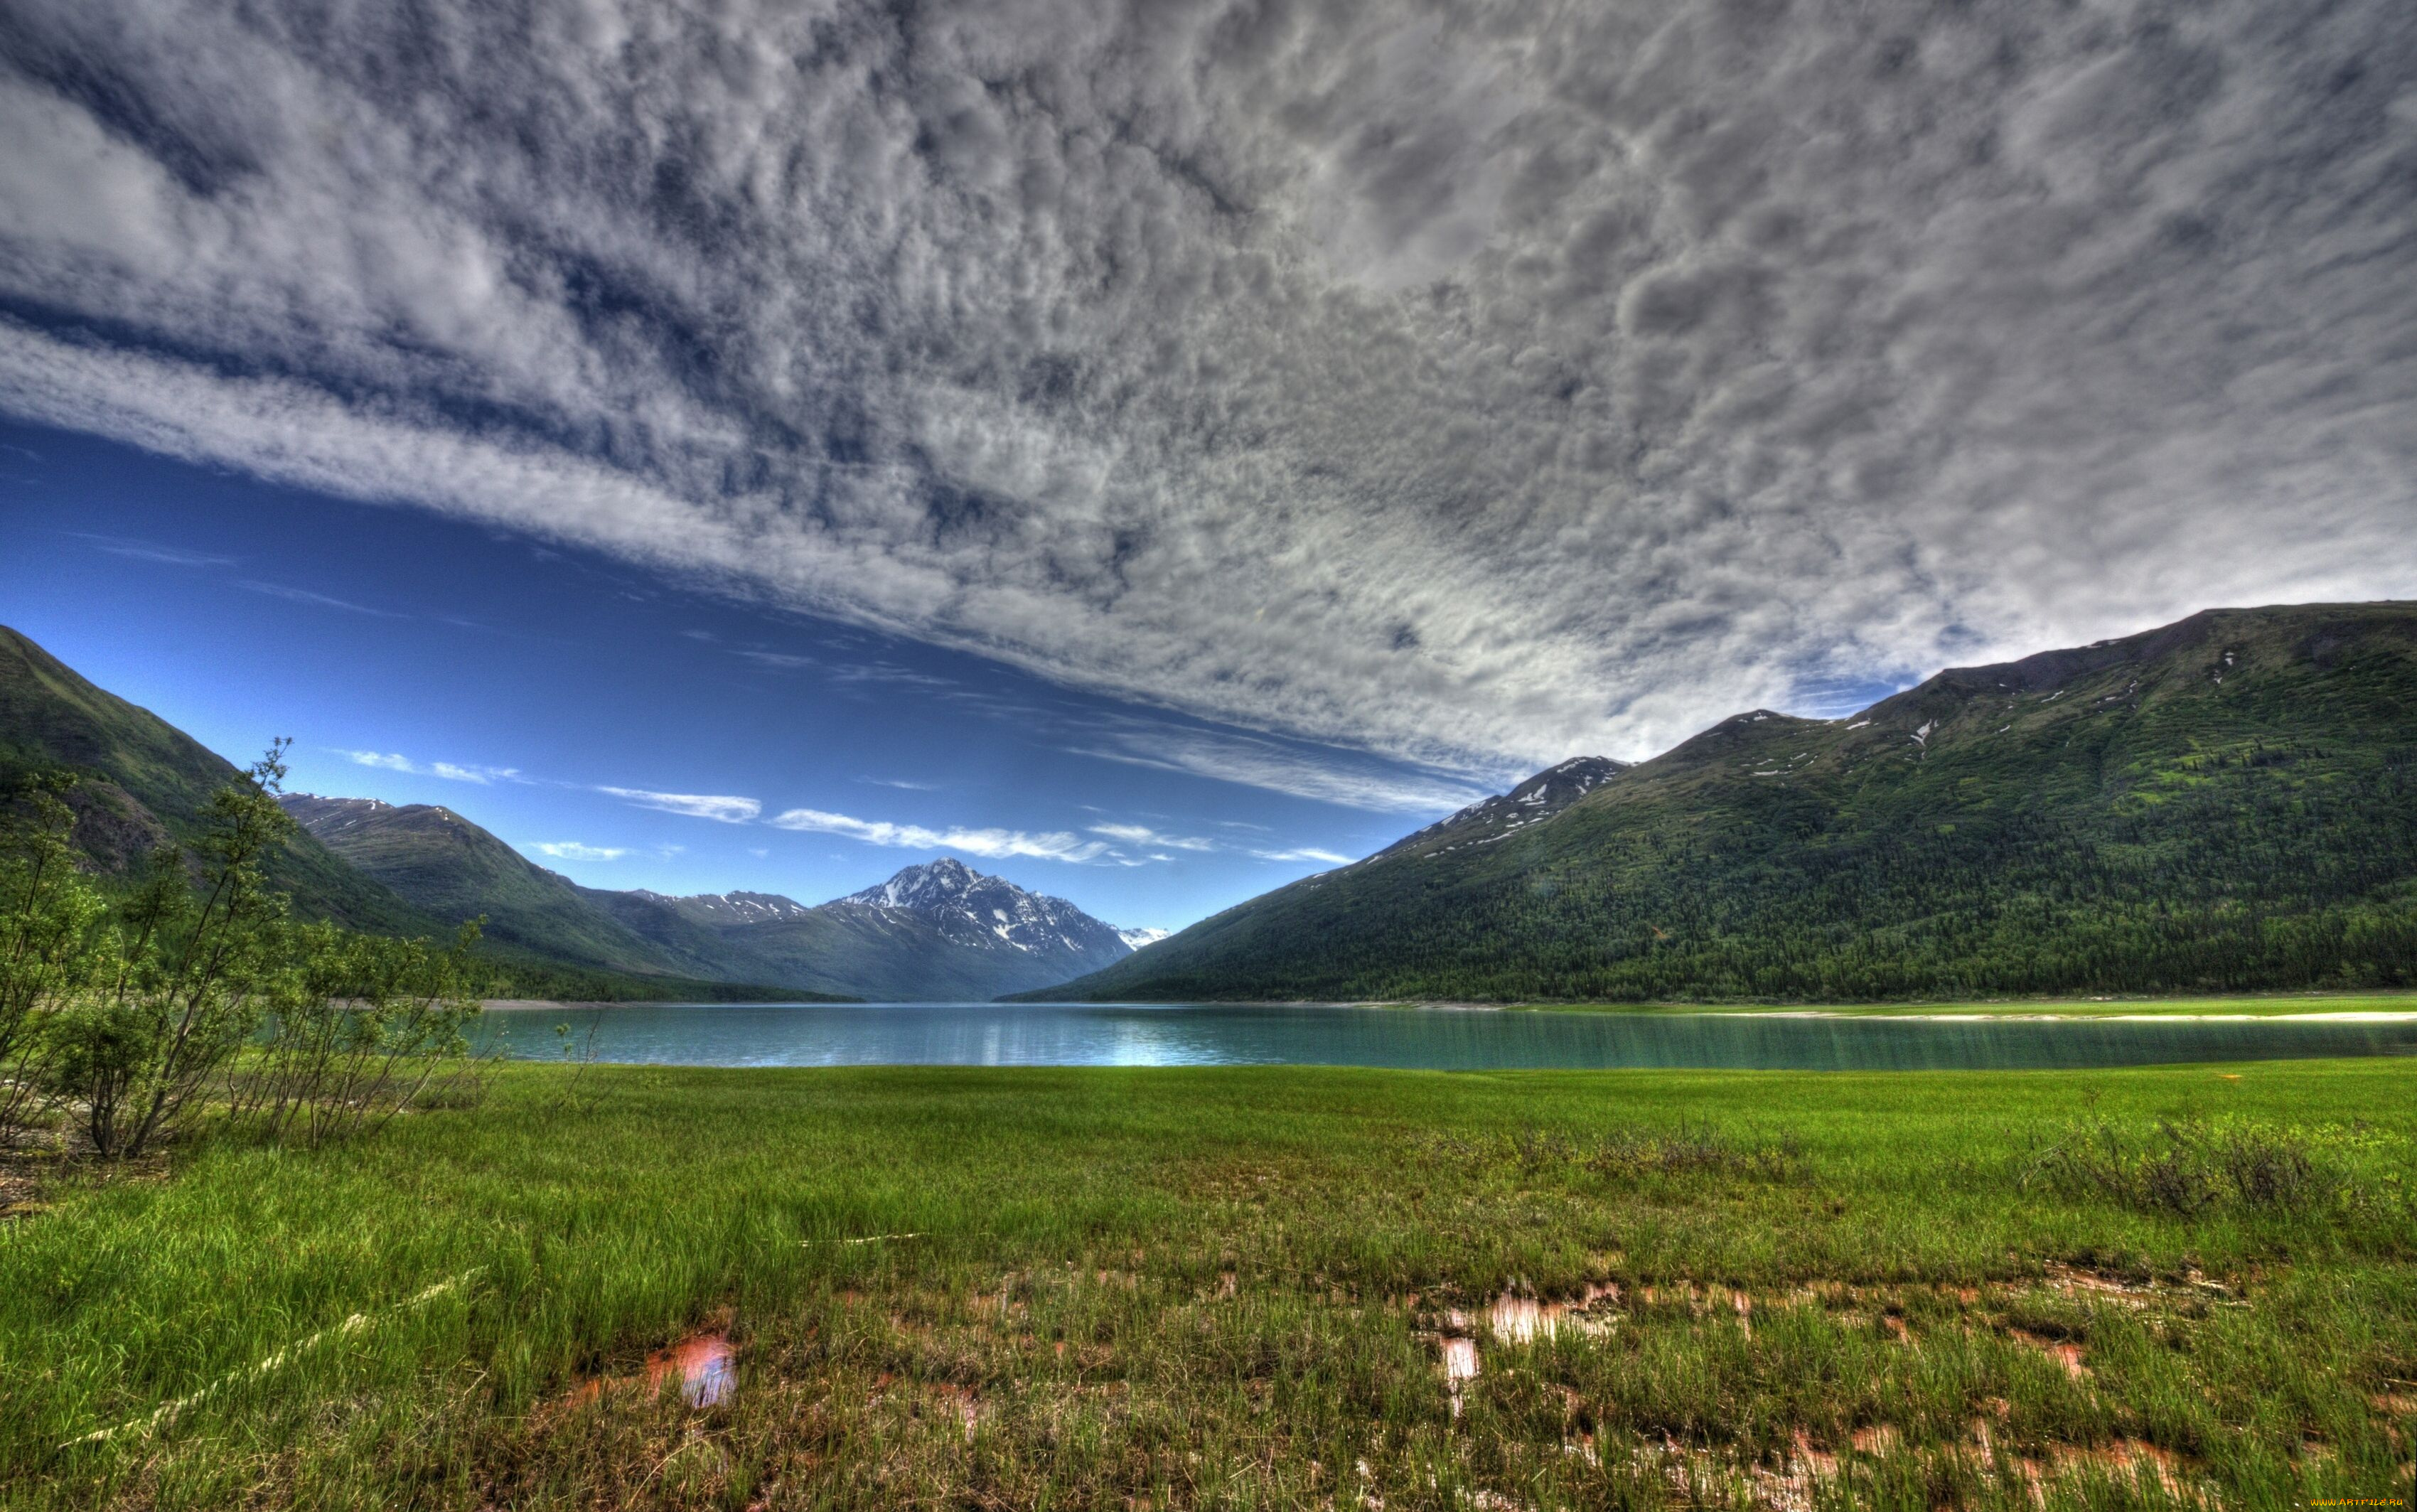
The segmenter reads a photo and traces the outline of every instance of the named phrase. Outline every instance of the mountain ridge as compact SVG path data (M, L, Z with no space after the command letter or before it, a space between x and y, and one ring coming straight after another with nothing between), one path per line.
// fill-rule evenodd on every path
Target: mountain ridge
M37 772L66 771L79 778L65 798L77 816L71 840L94 870L108 875L125 876L155 846L171 842L189 847L203 833L209 794L241 777L239 768L150 711L100 688L14 628L0 626L0 793ZM292 835L267 859L265 870L271 887L288 893L298 915L378 932L417 935L448 932L442 923L341 861L314 838Z
M1118 932L1066 901L977 872L954 857L905 868L876 886L813 907L779 894L744 891L676 897L650 891L587 888L528 859L505 842L445 806L289 794L286 809L334 853L437 916L485 916L487 933L496 941L600 969L777 987L809 996L908 1001L993 997L1093 971L1130 952Z
M2207 611L2140 634L1940 673L1846 718L1826 721L1750 709L1604 779L1533 824L1456 836L1448 820L1361 859L1252 900L1053 994L1077 998L1863 999L2073 990L2213 990L2417 981L2417 604L2387 603Z

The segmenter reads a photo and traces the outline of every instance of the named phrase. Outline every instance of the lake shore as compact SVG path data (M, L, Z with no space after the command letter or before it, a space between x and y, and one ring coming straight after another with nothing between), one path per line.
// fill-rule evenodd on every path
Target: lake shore
M2417 1021L2417 992L2254 997L2016 1001L1976 1003L1838 1004L1834 1005L1522 1003L1368 1000L1328 1002L1292 1000L1235 1004L1239 1006L1411 1008L1472 1012L1550 1012L1657 1015L1744 1015L1800 1018L1900 1018L1952 1021L2085 1019L2121 1021L2184 1018L2227 1021L2265 1019L2381 1022ZM718 1005L648 1002L484 999L483 1010L586 1012L603 1009ZM1176 1005L1143 1003L1097 1006ZM1037 1003L1022 1005L1046 1007L1065 1005Z

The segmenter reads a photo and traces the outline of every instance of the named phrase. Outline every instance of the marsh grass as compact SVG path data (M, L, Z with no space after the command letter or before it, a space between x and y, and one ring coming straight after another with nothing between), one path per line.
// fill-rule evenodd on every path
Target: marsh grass
M1322 1069L716 1071L506 1065L466 1106L401 1116L378 1138L299 1152L220 1140L141 1179L49 1178L45 1211L0 1224L0 1493L17 1506L1790 1507L2288 1507L2317 1497L2405 1494L2417 1350L2412 1067L2368 1061L2052 1074L1412 1073ZM703 1410L643 1383L647 1354L699 1328L724 1329L737 1347L737 1390ZM2231 1148L2305 1153L2322 1200L2257 1200L2223 1162ZM2190 1150L2228 1195L2181 1206L2139 1197L2137 1167ZM2040 1130L2115 1136L2123 1159L2044 1181ZM1486 1308L1506 1294L1569 1303L1562 1325L1519 1341L1489 1331ZM1454 1393L1439 1368L1443 1338L1474 1337L1482 1368ZM155 1428L60 1447L206 1391Z

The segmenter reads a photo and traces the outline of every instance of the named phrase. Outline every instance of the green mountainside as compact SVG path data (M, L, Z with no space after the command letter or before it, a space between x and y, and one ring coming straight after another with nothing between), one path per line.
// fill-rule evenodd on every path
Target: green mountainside
M78 817L72 840L96 874L129 879L144 855L160 842L190 844L199 836L207 797L238 776L236 766L150 712L100 689L13 629L0 627L0 795L34 773L68 772L78 779L66 796ZM288 895L296 916L379 934L444 939L464 920L488 911L459 890L436 892L423 904L354 865L310 833L306 824L266 867L270 886ZM487 938L478 954L497 975L496 989L521 996L600 1000L765 994L722 984L616 967L592 952L559 956L547 939L533 931L516 939Z
M1250 900L1047 995L1078 999L1870 999L2063 992L2230 990L2417 984L2417 605L2396 603L2212 611L2144 635L1941 674L1848 718L1824 722L1757 710L1727 719L1652 761L1602 774L1590 792L1532 818L1496 798L1369 858Z
M156 716L96 687L17 632L0 626L0 793L10 792L29 773L55 770L73 772L80 780L66 797L78 815L73 841L101 874L125 875L155 846L166 840L189 846L198 836L208 795L239 775L234 765ZM266 867L270 885L290 895L296 915L377 933L442 936L452 927L347 865L306 833L295 835Z
M1041 899L950 861L906 869L887 886L929 872L946 872L960 889L985 889L980 909L968 909L957 893L874 904L860 895L812 908L777 895L747 894L672 898L649 892L585 888L529 861L502 840L448 808L292 794L284 808L336 855L433 916L449 920L485 915L484 936L494 947L587 971L722 984L768 984L791 997L919 1001L978 1001L1046 985L1126 952L1113 931L1058 900ZM986 922L993 903L1046 911L1050 923L1021 945L1001 937ZM1089 953L1065 954L1043 944L1088 926Z
M693 962L676 962L594 904L570 880L538 866L487 831L441 805L389 805L379 800L288 794L282 805L312 836L351 865L438 918L456 920L485 915L484 938L570 964L655 975L690 972Z

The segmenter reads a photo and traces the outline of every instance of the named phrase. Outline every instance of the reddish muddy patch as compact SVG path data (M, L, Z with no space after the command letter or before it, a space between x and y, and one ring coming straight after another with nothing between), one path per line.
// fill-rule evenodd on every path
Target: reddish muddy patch
M1793 1444L1796 1460L1812 1474L1823 1477L1835 1476L1839 1472L1839 1460L1835 1454L1815 1446L1806 1431L1799 1428L1793 1435Z
M2070 1341L2048 1338L2019 1328L2009 1328L2007 1332L2011 1338L2047 1355L2062 1367L2070 1378L2077 1382L2089 1380L2090 1372L2084 1363L2084 1351L2081 1345Z
M1893 1451L1898 1441L1898 1432L1891 1424L1877 1424L1855 1429L1849 1438L1853 1447L1859 1454L1876 1457L1884 1456Z

